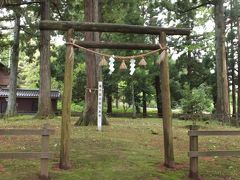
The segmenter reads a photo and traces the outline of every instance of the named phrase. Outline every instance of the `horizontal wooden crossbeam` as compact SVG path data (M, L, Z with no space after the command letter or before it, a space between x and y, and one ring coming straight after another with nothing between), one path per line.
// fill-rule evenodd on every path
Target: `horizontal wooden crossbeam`
M190 130L188 133L189 136L229 136L240 135L240 131L202 131L194 130Z
M189 157L204 157L219 156L240 156L240 151L214 151L202 152L194 151L190 151L189 153Z
M51 159L53 156L53 154L48 152L0 152L0 159Z
M0 129L0 135L52 135L54 134L54 130L52 129Z
M155 50L160 48L158 44L152 44L134 43L121 43L107 42L103 42L85 41L75 41L75 44L82 46L86 48L90 48L105 49L123 49L140 50Z
M44 20L40 22L39 27L42 30L59 30L66 31L69 29L75 29L73 30L78 31L105 32L112 32L125 33L146 34L160 35L161 32L165 32L168 35L189 35L192 29L188 28L166 28L155 26L151 26L131 25L122 24L104 23L98 23L84 22L64 21L58 21Z

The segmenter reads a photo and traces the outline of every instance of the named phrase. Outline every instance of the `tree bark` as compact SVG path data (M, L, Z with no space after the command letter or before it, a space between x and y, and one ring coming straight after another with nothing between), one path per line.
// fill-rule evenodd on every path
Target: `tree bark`
M162 102L161 93L160 80L160 76L158 75L159 76L155 76L154 82L155 80L154 85L156 93L156 101L157 105L158 117L162 117Z
M232 112L232 116L235 117L236 115L236 94L235 79L235 73L233 69L232 70L231 74L232 78L232 109L233 107Z
M7 108L5 116L10 117L16 115L17 111L16 110L16 101L17 83L17 74L18 68L19 54L19 50L20 32L20 16L19 11L18 13L16 8L15 12L15 16L14 33L14 39L12 51L11 53L10 72L9 91Z
M164 156L165 160L164 165L168 167L173 168L175 164L174 160L173 143L172 121L171 102L170 94L169 75L168 58L167 55L160 65L160 74L162 86L161 87L162 99L163 105L162 109L163 115L163 121L164 141ZM160 38L160 43L163 47L166 46L166 35L165 33L161 33Z
M133 110L132 114L132 118L134 118L135 120L136 116L136 109L135 98L134 87L133 80L132 82L131 87L132 93L131 91L132 97L132 112Z
M118 110L119 106L119 88L117 86L116 90L116 94L115 105Z
M66 52L65 62L64 83L64 89L62 105L62 118L61 133L61 137L60 158L60 162L59 167L62 169L67 169L71 168L70 157L70 142L71 122L71 112L72 92L73 75L74 55L74 49L72 45L67 45ZM70 29L67 34L67 42L70 42L73 37L73 29Z
M147 105L146 96L146 92L145 91L141 92L143 93L142 100L143 105L142 103L143 109L143 118L146 118L147 116Z
M91 53L85 51L86 65L87 83L87 87L85 97L85 108L82 121L83 125L96 125L97 123L97 94L94 89L98 88L97 87L97 81L96 66L96 62L95 55ZM85 13L85 22L92 22L94 21L93 17L94 9L93 11L94 4L93 0L86 0L84 1ZM90 41L94 41L94 36L93 32L86 32L85 35L85 40Z
M187 76L190 80L191 79L193 70L192 63L191 53L190 49L188 49L187 54L187 58L188 62L187 65ZM191 43L190 36L187 36L186 40L187 42L187 44L189 47ZM190 84L190 88L192 89L193 87L192 83L188 83Z
M51 87L51 82L50 61L50 32L46 30L41 30L40 33L40 87L38 107L38 111L36 116L39 118L45 118L50 117L53 113L52 108L50 95ZM41 5L41 20L48 20L50 17L50 1L45 0Z
M235 66L234 49L234 45L233 38L231 35L230 44L231 42L230 49L230 59L231 71L232 87L232 117L236 117L236 95L235 78ZM231 20L231 28L230 26L231 30L231 34L233 31L233 23ZM231 0L231 10L232 12L232 5L233 7L232 3L233 3ZM233 16L231 12L231 17L233 18Z
M224 0L217 0L215 6L215 25L216 25L215 29L216 39L216 63L217 83L217 98L216 113L222 117L223 117L229 114L229 104L228 91L227 70L226 57L225 38L225 34L224 13L224 8L223 6Z
M237 60L238 66L238 87L240 87L240 17L238 17L237 27L238 35L238 48L237 46L238 50L237 50L238 52L238 62ZM237 91L238 95L238 101L237 99L238 107L238 117L240 117L240 88L238 88L238 93Z
M98 60L94 54L89 52L85 52L86 71L87 77L86 82L87 80L87 88L85 94L85 108L83 114L75 124L76 125L81 125L85 126L92 125L97 125L97 90L96 92L97 86L98 88L97 82L101 77L101 73L99 70L98 65L97 67ZM98 0L85 0L84 2L85 22L91 22L98 21ZM95 34L92 32L86 32L85 35L85 40L88 41L99 41L99 33ZM106 118L103 115L103 119L102 122L103 124L107 124Z
M109 92L107 95L107 114L110 114L111 116L112 112L112 96Z

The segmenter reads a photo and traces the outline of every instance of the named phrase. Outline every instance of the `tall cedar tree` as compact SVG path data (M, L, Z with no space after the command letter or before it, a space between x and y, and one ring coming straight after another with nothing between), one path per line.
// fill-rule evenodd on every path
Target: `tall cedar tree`
M224 116L228 115L229 113L229 107L228 90L227 69L226 59L225 38L225 33L224 12L224 5L223 7L224 0L218 0L216 2L214 11L215 15L215 26L216 46L216 63L217 83L217 100L216 111L217 115Z
M37 117L41 118L45 118L51 116L52 114L52 110L50 94L51 88L51 82L50 61L50 32L45 30L41 30L40 33L40 88L39 99ZM41 20L48 20L50 17L50 2L48 1L44 1L41 5Z
M85 96L85 108L83 114L83 115L76 123L76 125L96 125L97 123L97 92L96 90L98 86L98 80L100 80L100 76L101 76L99 71L98 60L96 56L93 53L85 52L86 72L87 76L87 80ZM85 22L98 22L99 16L99 1L97 0L85 0L84 3ZM85 40L88 41L99 41L99 33L87 32L85 34ZM103 119L103 124L107 124L105 117Z
M11 54L10 71L9 91L9 93L7 107L6 114L4 114L8 117L14 116L16 113L16 98L17 80L18 65L19 57L19 48L20 30L20 17L19 10L17 7L15 10L15 15L14 34L14 40Z
M240 18L239 16L237 23L237 27L238 41L237 45L238 57L238 61L237 59L238 65L238 87L240 87ZM239 117L240 115L240 88L238 88L238 113L237 111ZM238 126L238 121L237 124Z

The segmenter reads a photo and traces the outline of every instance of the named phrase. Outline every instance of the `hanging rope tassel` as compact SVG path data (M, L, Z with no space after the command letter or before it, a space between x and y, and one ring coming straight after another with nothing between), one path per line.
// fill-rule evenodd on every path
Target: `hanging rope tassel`
M104 55L99 63L99 66L107 66L108 64L107 60L106 59Z
M140 61L138 65L140 66L144 66L144 68L147 64L147 63L144 58L144 56Z
M126 70L127 68L127 67L124 60L123 60L120 66L120 70Z

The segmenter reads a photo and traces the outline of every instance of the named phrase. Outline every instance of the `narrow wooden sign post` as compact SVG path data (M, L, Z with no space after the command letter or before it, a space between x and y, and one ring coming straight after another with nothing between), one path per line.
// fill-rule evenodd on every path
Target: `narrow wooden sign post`
M103 85L102 81L99 81L98 84L98 110L97 125L98 125L97 128L100 132L102 129L102 105L103 89Z

